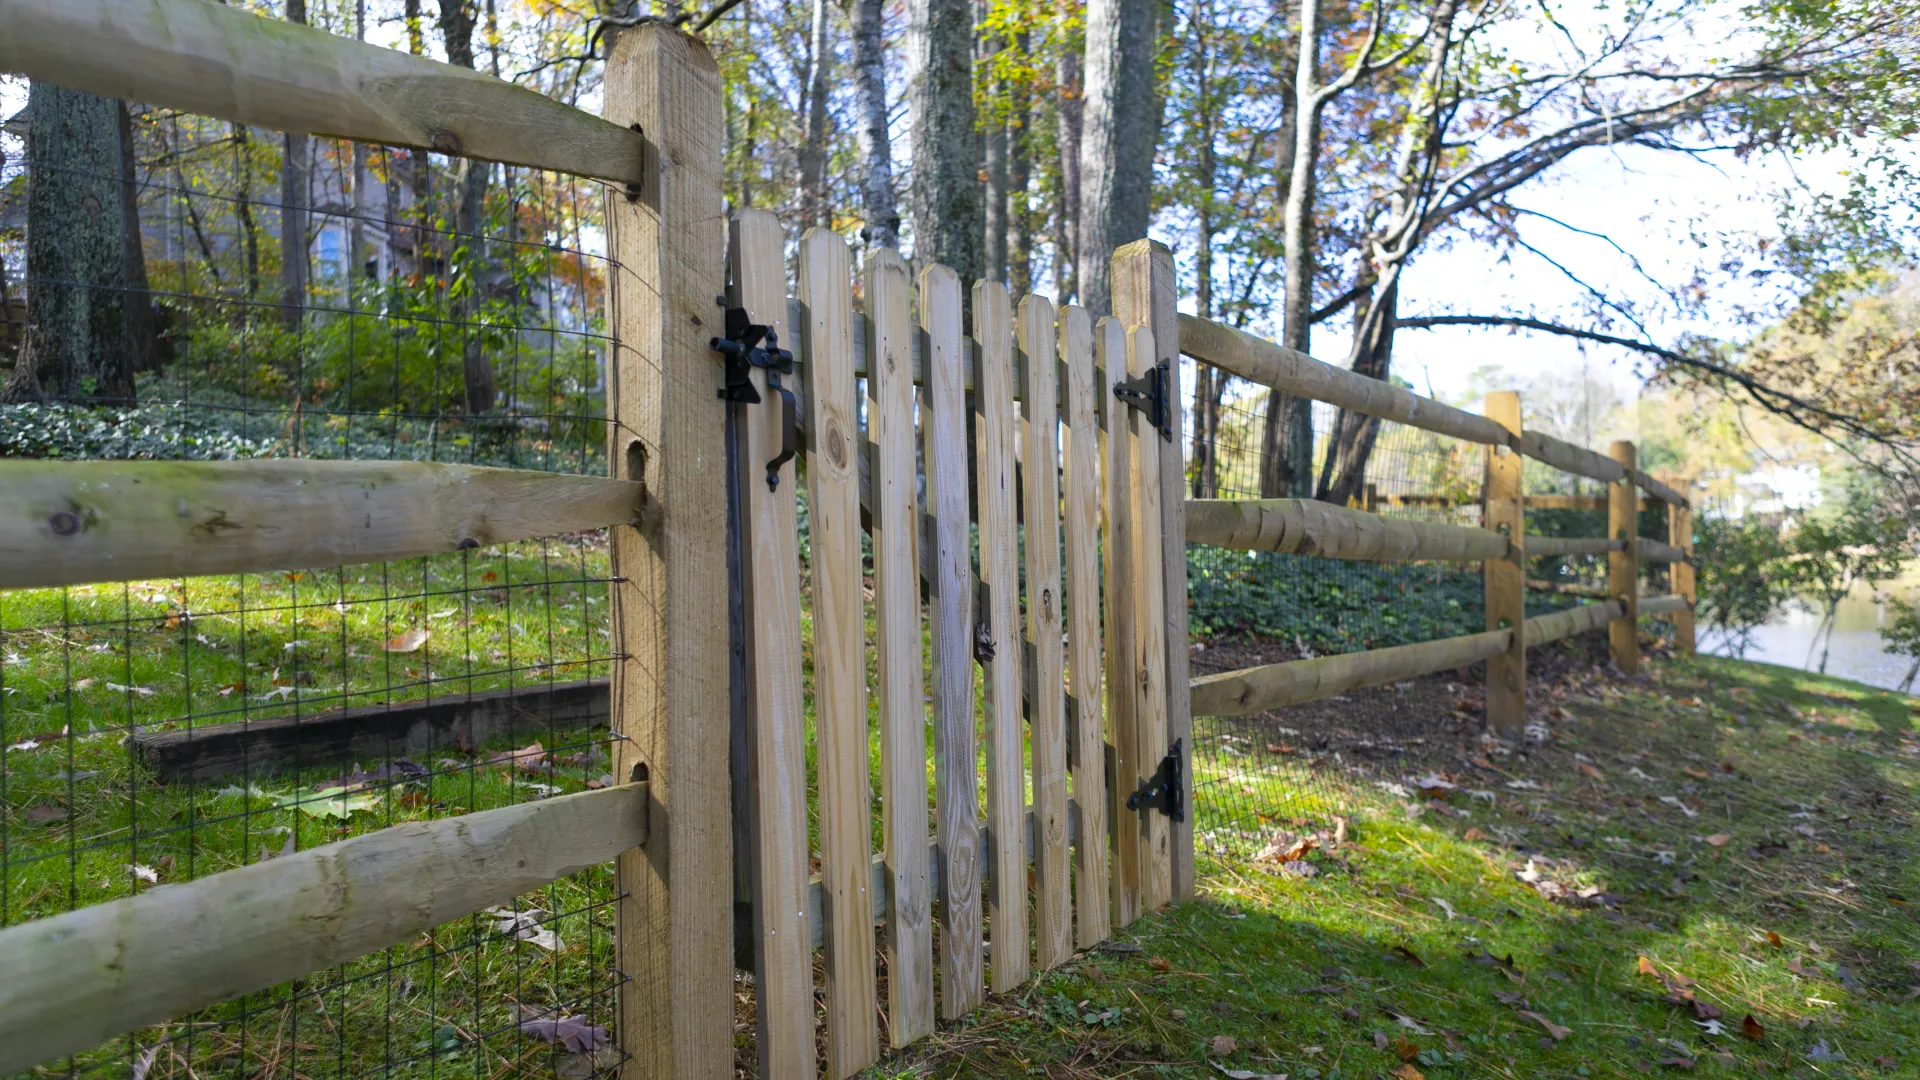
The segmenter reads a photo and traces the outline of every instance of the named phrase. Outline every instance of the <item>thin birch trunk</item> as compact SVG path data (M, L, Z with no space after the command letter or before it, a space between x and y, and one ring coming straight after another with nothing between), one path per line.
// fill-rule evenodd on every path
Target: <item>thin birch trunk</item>
M884 0L855 0L854 53L855 85L861 119L858 130L862 167L860 182L865 222L861 235L871 247L896 247L900 223L893 186L886 86L883 28Z

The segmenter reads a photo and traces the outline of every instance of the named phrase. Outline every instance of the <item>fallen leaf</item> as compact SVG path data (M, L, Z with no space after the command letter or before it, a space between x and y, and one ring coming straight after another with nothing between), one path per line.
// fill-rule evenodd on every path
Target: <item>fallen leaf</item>
M1704 770L1691 766L1686 766L1681 770L1687 775L1697 779L1706 779L1709 774Z
M1638 957L1637 968L1639 974L1659 978L1659 972L1650 960L1643 955Z
M41 805L27 808L22 815L29 824L48 824L66 820L70 814L66 808L53 805Z
M107 689L112 692L131 693L146 697L151 697L156 693L151 687L135 685L122 685L110 681L105 684Z
M1157 971L1164 972L1170 972L1172 969L1172 963L1164 957L1154 956L1148 958L1147 962L1150 967Z
M1288 1080L1288 1074L1261 1073L1249 1070L1230 1069L1215 1061L1214 1068L1230 1080Z
M1273 836L1255 857L1259 861L1271 860L1286 863L1297 861L1320 845L1316 836L1306 835L1297 838L1284 830L1276 832Z
M1403 1037L1393 1040L1391 1046L1392 1052L1404 1062L1414 1062L1420 1054L1420 1047L1410 1039Z
M1727 1029L1718 1017L1692 1021L1701 1028L1704 1035L1717 1036L1723 1036L1727 1034Z
M1396 1080L1424 1080L1424 1075L1412 1063L1405 1063L1389 1071L1388 1075Z
M95 685L98 680L91 677L76 680L70 688L74 691L83 691L88 689Z
M1519 1014L1535 1021L1543 1027L1555 1042L1563 1041L1572 1033L1570 1028L1556 1024L1544 1016L1536 1012L1522 1010Z
M1696 1063L1691 1057L1684 1056L1677 1054L1668 1054L1659 1060L1660 1065L1668 1067L1690 1070L1694 1068Z
M130 1072L130 1080L145 1080L163 1044L156 1044L141 1052L133 1062Z
M1845 1060L1844 1052L1830 1048L1825 1039L1820 1039L1806 1053L1806 1058L1810 1061L1840 1061Z
M537 909L515 911L501 907L486 908L486 913L495 918L497 932L511 936L517 940L525 941L551 952L559 951L561 944L556 933L551 927L541 924L540 918L548 913Z
M1399 956L1420 968L1426 968L1428 964L1408 947L1404 945L1395 945L1392 950L1394 954Z
M1237 1042L1234 1037L1226 1035L1218 1035L1211 1038L1210 1047L1212 1053L1219 1056L1227 1056L1237 1052Z
M1797 975L1804 976L1809 975L1803 965L1800 957L1796 956L1789 959L1786 966L1789 971Z
M158 872L152 867L139 864L129 864L127 868L136 879L151 884L158 884Z
M1757 1040L1763 1039L1766 1033L1765 1028L1749 1013L1742 1020L1742 1032L1748 1039Z
M1463 840L1467 842L1475 842L1487 840L1487 834L1476 826L1468 829L1463 835Z
M1708 836L1705 838L1707 843L1716 848L1724 846L1730 842L1732 838L1730 834L1721 833Z
M416 628L404 632L389 639L381 645L384 651L395 653L411 653L420 650L430 639L432 632L424 628Z
M544 771L541 761L546 753L540 742L536 741L526 747L494 754L488 760L488 765L504 765L524 772L539 773Z
M1591 764L1583 763L1579 763L1578 768L1584 774L1597 781L1605 782L1605 778L1604 774Z
M1768 930L1765 934L1770 945L1775 948L1779 948L1783 947L1783 942L1780 936L1776 932Z
M275 797L276 805L282 809L297 809L311 816L335 818L345 820L354 812L375 810L378 806L377 796L370 794L350 795L345 787L333 786L305 795L297 793Z
M518 1026L523 1032L550 1043L555 1044L572 1053L588 1053L611 1045L610 1034L607 1029L576 1017L557 1015L522 1007Z

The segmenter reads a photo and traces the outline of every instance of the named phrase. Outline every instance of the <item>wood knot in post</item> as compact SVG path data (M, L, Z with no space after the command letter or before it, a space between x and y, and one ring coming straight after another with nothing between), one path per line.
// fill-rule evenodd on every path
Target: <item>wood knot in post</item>
M49 517L49 526L55 535L64 537L76 535L81 529L82 525L79 516L69 511L58 511Z

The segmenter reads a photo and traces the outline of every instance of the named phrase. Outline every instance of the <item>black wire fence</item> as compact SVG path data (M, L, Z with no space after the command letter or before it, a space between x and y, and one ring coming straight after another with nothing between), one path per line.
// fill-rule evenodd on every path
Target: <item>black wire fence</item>
M421 153L286 135L39 85L0 143L0 248L7 332L0 339L0 458L187 460L288 457L446 462L604 475L608 273L599 183ZM370 565L0 592L0 926L11 926L403 823L450 816L610 785L606 679L611 658L607 537L591 533ZM582 1077L612 1067L614 873L608 864L344 965L114 1040L34 1074L142 1078L426 1076L545 1073Z

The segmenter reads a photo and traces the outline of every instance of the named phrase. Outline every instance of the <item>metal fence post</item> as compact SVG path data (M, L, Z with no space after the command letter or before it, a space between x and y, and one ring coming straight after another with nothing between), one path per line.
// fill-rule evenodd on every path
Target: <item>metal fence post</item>
M644 25L620 35L611 48L604 78L607 118L640 130L646 139L642 183L608 192L610 321L617 340L608 367L608 469L617 476L646 483L643 510L635 525L612 531L613 627L612 714L615 776L650 779L653 830L646 845L620 857L616 950L621 973L618 1035L626 1080L732 1077L733 869L725 702L729 701L724 426L720 363L707 343L724 325L715 297L723 288L722 121L719 69L700 40L660 25Z
M1487 446L1483 527L1503 534L1508 540L1507 552L1484 563L1486 624L1487 630L1512 629L1512 638L1506 652L1488 658L1485 683L1487 721L1506 738L1516 737L1525 724L1526 707L1525 616L1525 561L1521 455L1508 446ZM1517 441L1523 428L1520 395L1511 391L1496 391L1485 397L1484 414L1507 429Z
M1637 458L1634 442L1621 440L1611 443L1610 455L1626 469L1626 475L1608 487L1608 537L1621 544L1621 549L1609 553L1608 591L1622 606L1623 616L1609 625L1612 660L1623 674L1636 674L1639 668L1638 625L1638 582L1637 513L1640 497L1633 480Z

